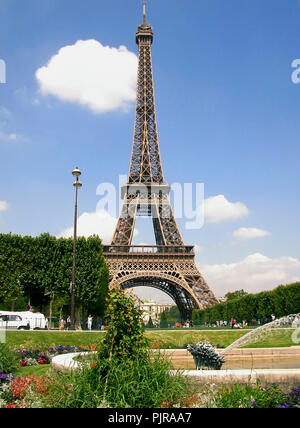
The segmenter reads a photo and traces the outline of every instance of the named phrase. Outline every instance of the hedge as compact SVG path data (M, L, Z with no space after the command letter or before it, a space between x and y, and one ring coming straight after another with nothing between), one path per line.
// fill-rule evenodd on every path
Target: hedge
M265 322L271 319L272 313L278 318L291 314L295 314L300 312L300 282L287 285L282 285L271 291L266 291L255 294L249 294L241 298L227 301L214 305L203 310L193 310L193 323L196 325L211 324L223 320L229 321L233 318L239 322L246 320L249 324L254 320L259 320Z

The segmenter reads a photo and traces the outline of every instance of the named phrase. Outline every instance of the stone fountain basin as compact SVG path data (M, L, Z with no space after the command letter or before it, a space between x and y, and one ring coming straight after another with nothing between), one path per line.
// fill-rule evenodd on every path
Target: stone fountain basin
M232 349L223 354L225 356L226 362L221 369L230 369L234 370L243 369L296 369L300 370L300 345L287 348L241 348ZM165 350L166 354L169 355L176 369L195 369L195 364L193 358L187 350ZM219 350L220 354L223 350Z
M259 380L262 384L269 383L276 383L300 386L300 345L287 348L253 348L233 349L225 353L226 363L221 371L207 370L194 370L195 366L193 358L187 350L183 349L159 350L169 356L173 363L175 369L183 370L183 374L192 378L197 382L202 383L219 383L223 384L238 383L255 383ZM57 370L76 370L79 366L78 362L73 359L79 355L84 356L92 353L75 353L61 355L54 357L52 361L52 367ZM288 362L288 368L277 368L275 364L279 362ZM260 364L264 361L266 366L272 368L255 368L256 360ZM248 367L240 367L242 363L248 365ZM152 352L159 352L156 349ZM231 368L237 366L237 369Z

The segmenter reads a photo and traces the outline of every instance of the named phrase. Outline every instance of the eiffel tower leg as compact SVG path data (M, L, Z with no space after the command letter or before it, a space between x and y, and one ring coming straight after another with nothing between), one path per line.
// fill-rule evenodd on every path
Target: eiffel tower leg
M155 195L153 196L154 202L152 209L153 215L153 222L155 234L157 245L179 245L177 246L184 245L183 239L174 216L173 211L168 194L164 194L159 196ZM160 241L164 244L159 244Z
M128 246L131 244L134 231L136 217L139 198L135 195L128 195L124 200L121 213L118 220L114 233L111 245L115 245Z

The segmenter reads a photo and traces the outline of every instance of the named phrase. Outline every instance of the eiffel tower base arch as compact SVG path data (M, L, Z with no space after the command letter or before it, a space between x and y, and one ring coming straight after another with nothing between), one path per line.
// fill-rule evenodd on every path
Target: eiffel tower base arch
M171 280L167 280L163 278L147 276L143 277L134 278L126 281L120 284L120 287L123 289L141 287L152 287L164 292L171 297L177 306L180 312L182 320L192 319L192 311L197 308L196 303L191 295L184 289L178 284L176 284L176 279Z
M214 294L210 289L195 264L194 257L193 246L187 246L177 247L171 246L104 246L104 255L110 271L109 288L121 287L123 289L145 286L158 289L170 296L178 307L183 321L192 319L192 313L193 309L203 309L207 306L218 302Z

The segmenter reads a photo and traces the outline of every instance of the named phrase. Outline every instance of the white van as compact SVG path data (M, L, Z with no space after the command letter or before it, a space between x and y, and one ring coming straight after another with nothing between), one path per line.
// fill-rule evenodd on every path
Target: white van
M47 329L47 322L44 315L40 313L24 312L9 312L0 310L0 329L5 329L5 330L9 329L18 330L30 330Z

